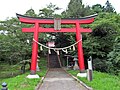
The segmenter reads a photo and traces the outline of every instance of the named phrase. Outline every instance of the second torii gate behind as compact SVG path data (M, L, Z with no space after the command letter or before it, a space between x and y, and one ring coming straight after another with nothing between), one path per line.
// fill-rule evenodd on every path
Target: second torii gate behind
M85 29L80 27L80 24L89 24L93 22L95 17L97 14L92 15L81 18L67 19L61 19L61 24L72 24L76 26L73 28L62 28L59 30L54 30L54 28L44 28L39 25L44 24L54 24L54 19L50 18L43 18L31 17L25 16L18 14L17 15L18 19L19 17L20 22L30 24L34 24L34 27L30 28L22 28L22 32L33 32L34 34L34 39L35 41L33 41L32 52L32 56L31 69L31 73L33 76L36 72L37 54L38 56L38 43L37 45L38 40L38 33L41 32L72 32L76 33L76 39L78 42L81 38L81 33L84 32L92 32L92 30L90 29ZM83 53L82 44L82 40L80 43L79 41L77 45L78 53L78 59L80 71L84 71L85 70L84 61ZM37 42L35 42L36 40Z

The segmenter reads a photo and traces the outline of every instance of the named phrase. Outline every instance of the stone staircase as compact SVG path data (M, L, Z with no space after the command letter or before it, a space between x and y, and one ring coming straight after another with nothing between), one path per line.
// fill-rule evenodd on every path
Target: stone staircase
M57 53L55 51L51 50L51 54L48 55L48 62L49 66L48 64L49 68L60 68L60 63L58 59Z

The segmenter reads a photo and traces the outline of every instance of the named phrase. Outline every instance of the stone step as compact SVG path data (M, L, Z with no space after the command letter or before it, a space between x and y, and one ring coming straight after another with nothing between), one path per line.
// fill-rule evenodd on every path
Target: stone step
M50 53L49 56L49 68L60 68L60 65L57 54L56 53L52 51L51 55Z

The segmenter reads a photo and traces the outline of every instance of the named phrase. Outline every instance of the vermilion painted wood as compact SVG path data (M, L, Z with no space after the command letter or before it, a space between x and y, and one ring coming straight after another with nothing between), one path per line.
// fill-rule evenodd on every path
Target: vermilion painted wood
M37 44L38 41L38 33L39 35L38 31L39 25L38 23L35 23L35 29L34 34L34 38L37 42L33 41L32 50L32 59L31 63L32 61L31 68L31 74L35 74L36 72L36 66L37 62L38 48L38 43Z
M37 23L36 22L40 24L54 24L54 18L53 20L45 19L36 19L24 18L20 17L19 20L24 23L33 24ZM90 19L85 20L87 19L77 20L72 20L62 19L61 24L76 24L76 22L80 24L89 24L93 22L94 20L94 18L90 18Z
M40 27L40 24L54 24L54 19L50 19L40 18L29 17L17 14L17 16L22 23L33 24L34 24L34 27L30 28L22 28L22 32L33 32L34 34L34 38L38 43L38 33L41 32L75 32L76 34L77 43L81 38L81 33L84 32L92 32L92 30L87 28L84 28L86 29L80 27L80 24L89 24L93 22L96 15L93 15L82 18L76 19L61 19L61 24L74 24L75 26L75 28L63 28L60 30L54 30L54 28L44 28ZM31 70L31 74L35 74L36 72L37 55L38 53L38 45L37 43L33 41L32 52L32 57ZM83 52L82 45L82 41L77 44L78 50L78 57L79 67L81 71L84 71L85 70L84 61Z
M63 28L60 30L54 30L54 28L39 28L39 30L37 31L42 32L76 32L76 28ZM22 32L35 32L35 28L22 28ZM78 28L79 30L79 32L92 32L92 30L90 29Z
M78 61L80 70L83 71L85 70L84 61L83 51L82 46L82 40L80 43L79 41L77 45L78 53ZM78 22L77 24L76 22L76 38L78 42L81 38L82 39L79 27L80 27Z

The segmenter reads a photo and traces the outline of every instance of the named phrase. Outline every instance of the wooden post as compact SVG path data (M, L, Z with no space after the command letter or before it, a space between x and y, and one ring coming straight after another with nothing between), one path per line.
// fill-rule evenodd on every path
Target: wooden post
M78 42L78 41L82 39L80 32L80 27L79 23L76 23L76 37L78 44L77 43L78 55L78 60L80 71L80 72L84 72L85 68L84 63L83 52L82 45L82 41Z
M36 68L37 62L38 48L38 43L37 44L38 41L38 34L39 24L37 23L35 23L35 28L34 35L34 39L35 41L33 41L32 51L32 55L31 68L31 75L37 74L36 73ZM36 40L37 42L35 42Z

